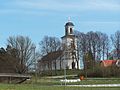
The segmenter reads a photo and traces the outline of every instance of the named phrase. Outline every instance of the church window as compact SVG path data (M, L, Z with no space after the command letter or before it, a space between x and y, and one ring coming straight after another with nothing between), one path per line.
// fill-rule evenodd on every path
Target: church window
M71 27L70 30L70 34L73 34L73 31Z

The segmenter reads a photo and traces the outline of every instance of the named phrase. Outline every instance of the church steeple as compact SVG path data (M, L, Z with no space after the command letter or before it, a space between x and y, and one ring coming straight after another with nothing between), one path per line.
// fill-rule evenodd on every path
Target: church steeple
M73 34L74 29L74 25L70 20L70 18L67 23L65 25L65 36L69 35L73 35L74 33Z
M77 47L77 39L74 34L74 25L70 20L69 18L69 20L65 25L65 34L62 38L61 36L62 40L62 48L64 52L64 57L63 55L64 59L64 63L66 66L67 67L69 68L67 69L76 69L74 68L78 69L79 67L79 61L77 57L78 57L77 53L78 54L77 50L78 52Z

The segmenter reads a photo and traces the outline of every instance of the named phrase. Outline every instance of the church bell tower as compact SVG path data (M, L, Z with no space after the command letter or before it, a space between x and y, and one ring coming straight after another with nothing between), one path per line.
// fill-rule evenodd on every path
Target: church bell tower
M66 68L67 66L67 69L79 69L79 62L78 58L77 45L77 39L74 34L74 24L69 20L65 25L65 34L62 38L62 48L64 52L64 62Z

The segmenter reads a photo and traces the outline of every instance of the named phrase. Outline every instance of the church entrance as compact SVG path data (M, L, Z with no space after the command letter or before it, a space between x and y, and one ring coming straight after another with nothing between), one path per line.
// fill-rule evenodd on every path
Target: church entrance
M75 69L75 62L73 60L72 65L72 69Z

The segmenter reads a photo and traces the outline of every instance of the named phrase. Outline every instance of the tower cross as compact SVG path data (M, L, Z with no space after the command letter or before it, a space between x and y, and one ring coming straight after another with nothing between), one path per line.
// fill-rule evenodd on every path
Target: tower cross
M70 22L70 17L68 17L68 22Z

